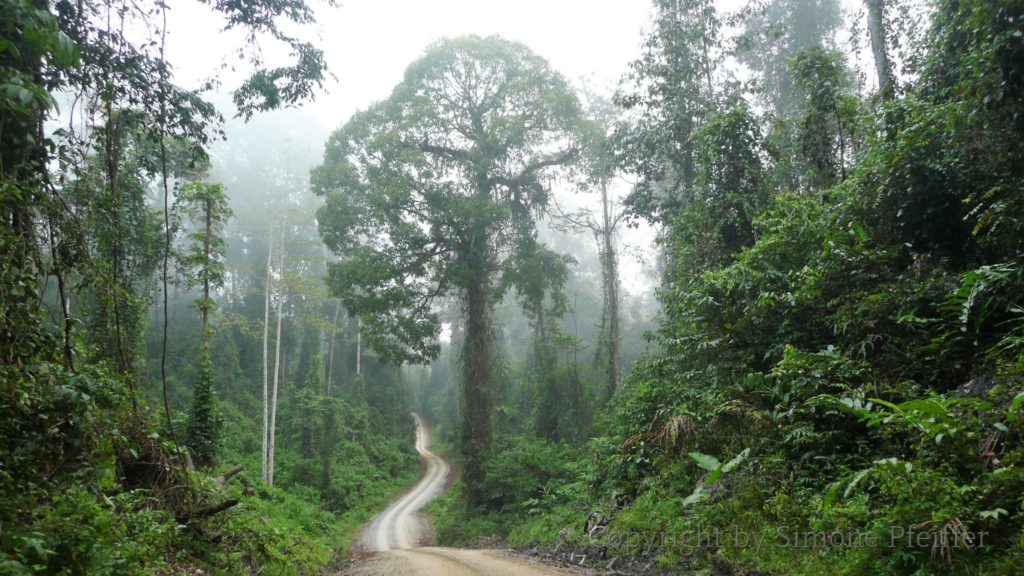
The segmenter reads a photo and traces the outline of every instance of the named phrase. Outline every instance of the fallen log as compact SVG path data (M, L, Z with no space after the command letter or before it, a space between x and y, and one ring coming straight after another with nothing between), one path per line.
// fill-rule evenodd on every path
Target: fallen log
M176 515L176 521L180 524L186 524L193 520L206 518L227 510L238 504L241 501L237 499L229 499L214 505L190 513Z
M193 511L180 513L175 516L176 520L179 524L186 524L191 521L206 518L212 516L229 509L239 504L241 500L232 498L210 506ZM222 475L211 480L222 489L230 479L244 470L244 465L238 464L227 471ZM243 495L251 495L254 491L243 479Z
M234 476L239 473L244 469L244 465L240 464L235 466L226 472L220 477L215 479L215 482L222 487Z

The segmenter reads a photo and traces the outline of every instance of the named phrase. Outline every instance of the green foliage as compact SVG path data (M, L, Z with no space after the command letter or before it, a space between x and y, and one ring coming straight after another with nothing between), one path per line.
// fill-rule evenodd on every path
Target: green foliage
M494 456L487 463L487 479L481 487L482 503L495 510L508 511L511 507L526 506L533 499L542 497L549 484L564 481L571 470L570 466L571 460L568 446L527 437L515 437L507 440L497 447Z
M847 157L852 120L856 113L856 102L849 94L850 81L840 53L827 52L819 47L810 47L796 54L791 63L793 82L805 98L800 107L800 117L797 129L800 153L805 165L806 181L804 187L818 189L833 185L845 178Z
M68 573L117 574L162 566L162 555L177 531L163 512L153 507L154 499L143 491L120 491L134 441L129 406L122 381L96 365L71 374L58 364L39 362L28 368L4 367L1 376L5 392L0 407L0 431L6 443L0 453L0 490L5 496L0 502L0 567L5 574L51 574Z
M429 506L428 511L432 517L437 534L439 543L446 546L467 546L496 537L502 533L502 525L492 516L476 513L466 509L465 499L461 482L457 482L450 490L433 501Z
M438 319L428 305L438 296L454 290L465 291L476 276L506 271L508 280L527 276L514 270L523 258L497 259L500 251L535 242L533 214L548 204L545 177L571 164L580 153L575 139L581 122L579 104L563 79L526 47L497 38L467 37L440 42L408 68L405 79L387 100L359 113L329 139L323 165L313 171L313 188L327 200L319 215L325 244L346 258L330 267L331 286L349 310L363 317L365 335L384 360L424 360L437 356ZM452 91L456 85L478 85L479 95ZM480 238L472 253L462 237ZM540 142L558 143L553 150L542 149ZM468 68L474 68L473 78L466 76ZM453 121L456 129L444 128Z
M160 2L114 3L25 2L3 1L0 22L0 287L0 434L0 572L7 574L54 574L309 573L326 563L334 551L338 520L307 500L288 495L266 503L251 497L213 521L191 517L193 511L226 498L225 490L186 470L172 436L161 437L144 402L152 383L143 376L155 365L172 364L164 398L186 399L188 365L173 357L152 363L154 343L146 341L146 313L152 301L158 264L173 249L175 229L163 230L151 196L156 182L193 180L207 166L207 145L217 134L220 117L213 105L175 83L164 55L163 36L168 6ZM311 8L302 1L212 2L210 7L228 17L228 26L249 33L244 52L255 72L236 96L241 114L295 104L323 82L325 67L320 51L279 31L284 21L309 22ZM184 259L186 286L204 285L202 347L187 435L201 465L211 464L218 441L218 414L206 328L212 288L223 280L223 244L216 234L230 212L221 186L192 183L180 188L177 207L202 215L203 230ZM255 45L265 33L295 48L298 66L266 71ZM57 99L69 107L57 123ZM167 413L168 420L183 420L183 414ZM236 358L217 358L239 368ZM292 521L315 516L316 523Z
M727 263L729 257L752 243L754 238L753 218L763 210L768 196L760 146L761 134L755 119L745 106L739 105L721 114L715 114L693 135L691 142L695 150L697 161L692 191L675 220L668 242L672 245L677 258L686 262L687 273L715 268Z
M587 496L583 479L579 477L582 463L574 458L575 453L569 445L526 436L517 436L505 440L495 448L495 454L488 462L486 480L480 489L483 499L478 507L469 507L461 481L431 504L429 510L437 529L439 542L445 546L473 545L505 537L515 546L526 546L540 544L555 545L560 531L574 525Z
M1019 83L1019 3L939 2L930 34L921 40L921 80L902 97L866 110L855 92L843 55L811 44L791 53L792 92L781 90L781 75L766 63L775 53L746 55L777 88L764 99L777 104L776 116L762 118L713 98L701 115L681 105L686 119L701 119L700 128L672 132L665 122L633 168L668 191L682 180L689 194L664 213L649 211L665 227L666 271L660 292L665 314L653 339L661 348L637 364L609 412L606 433L591 442L584 501L599 513L573 516L571 543L594 554L594 544L583 535L594 526L620 533L712 533L767 538L761 548L725 539L711 551L660 544L646 551L597 548L599 554L653 554L672 573L705 569L794 574L1008 574L1021 559L1021 392L1021 246L1019 238L1022 103L1012 88ZM679 61L635 68L638 82L656 94L640 111L648 113L681 94L694 101L700 80L667 77L698 57L679 48ZM669 24L698 38L700 13L675 12L691 5L659 2L650 45L662 45ZM793 546L794 536L807 533L874 535L882 544L871 546L824 542ZM656 163L655 149L678 151L672 170L688 170L689 180ZM564 505L556 501L539 506L541 518L563 518ZM643 91L624 107L644 106ZM789 184L794 190L770 191L771 183ZM781 10L790 3L772 2L771 10Z
M614 138L620 165L642 178L626 201L634 215L664 219L686 201L695 179L696 155L693 139L702 122L713 113L717 95L714 80L721 58L720 16L712 2L707 0L655 0L654 30L644 44L642 56L632 63L628 77L629 89L616 95L616 103L625 110L635 112L635 120L618 126Z
M215 390L209 347L204 344L201 348L197 377L194 387L187 428L187 443L192 452L196 466L208 467L215 463L218 450L222 441L221 437L223 425Z
M186 287L203 286L205 292L223 285L225 273L224 255L225 245L222 233L225 226L233 215L224 186L220 184L208 184L200 182L190 182L181 186L175 198L174 214L177 228L192 228L187 235L189 242L186 248L178 256L179 272L185 280ZM205 312L213 310L214 304L205 293L203 298L196 305Z

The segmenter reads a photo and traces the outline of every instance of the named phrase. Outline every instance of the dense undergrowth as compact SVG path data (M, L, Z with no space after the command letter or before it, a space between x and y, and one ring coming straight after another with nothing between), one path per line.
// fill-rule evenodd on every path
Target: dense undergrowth
M251 452L242 436L259 432L237 407L223 402L228 440L219 466L203 471L183 471L172 441L150 419L132 409L123 381L96 367L70 374L58 364L43 362L26 369L4 367L0 427L3 440L0 471L0 574L103 574L242 573L313 574L340 556L362 524L398 490L413 480L418 471L407 438L373 437L367 445L347 440L339 451L340 473L332 481L333 498L322 498L319 490L290 480L275 488L259 482L258 446ZM237 506L207 518L187 518L190 514L229 499L239 499ZM282 477L301 467L302 456L287 448L281 452ZM213 478L237 463L247 467L221 488Z
M806 141L793 156L807 168L811 184L789 189L776 143L761 133L767 123L742 104L721 103L691 139L696 172L690 198L663 210L666 268L660 296L664 311L652 340L660 350L639 361L593 428L602 431L585 444L554 444L529 435L496 448L480 505L469 510L457 491L435 504L442 542L469 543L494 535L518 546L573 550L601 566L617 555L641 558L667 570L743 574L1017 574L1024 559L1024 237L1024 170L1020 3L948 2L935 2L930 32L919 46L916 84L894 99L861 100L842 85L842 60L821 50L806 51L792 61L792 73L807 91L798 125L839 131L823 150ZM843 141L852 143L853 161L833 157ZM830 99L828 118L816 115L822 98ZM665 19L678 27L690 21Z
M286 163L275 149L272 162L233 143L214 153L225 123L208 90L182 87L165 54L169 5L163 2L40 2L5 0L0 5L0 424L0 574L313 574L338 555L359 525L417 472L400 376L368 358L353 366L362 351L336 305L323 293L323 249L313 241L312 213L301 177L307 166ZM242 33L256 48L245 55L241 83L234 91L233 111L243 118L308 100L323 83L326 66L320 48L277 28L311 23L313 11L304 1L256 1L211 5L204 15ZM262 37L293 47L295 60L267 69L256 45ZM269 439L277 464L263 464L261 438ZM273 399L267 402L268 366L273 366ZM215 177L238 184L231 198ZM222 483L217 479L240 464L244 470ZM260 197L257 203L239 197L245 189Z

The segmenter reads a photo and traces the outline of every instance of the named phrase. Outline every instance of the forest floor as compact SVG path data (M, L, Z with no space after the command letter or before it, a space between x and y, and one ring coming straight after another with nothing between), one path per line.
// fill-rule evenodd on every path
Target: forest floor
M432 544L433 534L428 522L417 513L450 484L448 476L451 468L447 462L429 450L431 431L419 416L414 414L416 421L416 447L424 464L419 481L377 516L363 529L353 552L354 563L348 568L338 573L338 576L432 576L441 574L455 576L555 576L590 573L547 566L534 559L501 550L471 550L422 546Z

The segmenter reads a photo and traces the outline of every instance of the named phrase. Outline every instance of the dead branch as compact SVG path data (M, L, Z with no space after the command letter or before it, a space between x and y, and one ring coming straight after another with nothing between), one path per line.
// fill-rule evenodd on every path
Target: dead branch
M222 487L234 476L239 473L244 469L244 465L240 464L235 466L226 472L218 478L213 479L218 485Z
M199 510L191 513L176 515L176 521L180 524L185 524L193 520L205 518L217 514L233 507L240 502L238 499L230 499L219 503Z

